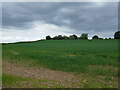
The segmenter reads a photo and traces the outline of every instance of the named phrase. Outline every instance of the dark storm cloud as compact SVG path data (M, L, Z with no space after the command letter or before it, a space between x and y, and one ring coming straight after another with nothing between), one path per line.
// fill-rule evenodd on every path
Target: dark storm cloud
M74 34L75 33L79 33L81 30L87 32L91 32L116 31L117 29L117 15L118 10L117 3L110 2L106 3L105 2L101 3L94 3L96 2L88 3L83 2L77 3L79 2L71 3L63 3L57 2L45 3L41 2L33 3L24 3L26 2L20 3L15 3L11 2L13 3L3 3L3 8L2 6L3 12L2 14L3 18L3 28L15 27L16 28L30 28L31 25L29 25L30 22L37 21L43 21L46 23L54 24L60 26L66 26L71 28L75 30Z

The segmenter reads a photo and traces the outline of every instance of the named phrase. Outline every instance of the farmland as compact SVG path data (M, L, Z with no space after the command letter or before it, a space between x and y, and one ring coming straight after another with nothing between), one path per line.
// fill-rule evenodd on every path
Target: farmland
M64 88L66 87L70 88L74 87L87 88L99 88L97 87L106 88L117 88L118 86L118 40L45 40L41 41L24 43L20 43L8 44L2 45L3 72L3 83L4 87L28 87L27 85L29 84L28 82L31 82L29 87L47 87L47 88L52 87ZM22 73L22 69L19 73L20 68L21 68L30 72L33 73L32 71L37 70L34 72L35 74L33 77L25 75L19 74ZM26 85L25 85L17 86L19 85L15 82L20 82L18 81L23 81L27 82ZM46 73L48 70L48 74L44 74L44 75L48 75L48 78L44 76L44 78L40 78L42 74L37 73L38 71L42 73ZM10 70L8 72L9 67L13 68L13 73L11 73ZM13 82L14 83L10 83L11 78ZM51 73L50 76L54 78L50 78L49 73ZM17 73L14 73L14 70L16 70ZM39 70L43 67L42 71ZM53 75L52 72L57 75ZM42 85L44 84L42 83L48 83L46 84ZM36 82L35 86L34 82ZM66 76L66 78L63 77Z

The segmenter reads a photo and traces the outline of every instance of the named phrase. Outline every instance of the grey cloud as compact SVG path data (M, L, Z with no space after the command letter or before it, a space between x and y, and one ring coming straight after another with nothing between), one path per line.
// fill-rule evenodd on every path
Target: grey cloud
M74 32L77 33L78 33L82 31L89 32L91 30L95 32L111 31L115 31L117 30L117 26L118 8L117 3L113 2L104 3L86 2L74 2L70 3L66 2L60 3L62 2L52 2L47 3L41 2L33 3L24 3L26 2L20 3L15 3L11 2L13 3L3 3L3 8L2 6L3 12L3 28L15 27L18 28L30 28L29 22L38 21L43 21L47 23L54 24L60 26L67 26L77 31Z

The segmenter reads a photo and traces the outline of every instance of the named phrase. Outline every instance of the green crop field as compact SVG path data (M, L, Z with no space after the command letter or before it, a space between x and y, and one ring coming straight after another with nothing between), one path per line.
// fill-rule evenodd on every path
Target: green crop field
M104 88L105 87L111 88L112 87L118 87L117 79L118 75L118 40L45 40L41 41L35 42L22 43L6 44L2 45L2 56L3 62L10 62L17 65L21 65L19 64L29 67L44 68L57 71L71 73L82 78L82 81L79 81L79 84L75 82L72 84L75 84L77 88L78 87L85 88L96 87L94 88L100 87ZM5 86L9 86L9 81L6 81L4 77L3 85L4 84ZM6 72L3 76L6 75L8 76ZM63 86L60 87L68 87L63 85Z

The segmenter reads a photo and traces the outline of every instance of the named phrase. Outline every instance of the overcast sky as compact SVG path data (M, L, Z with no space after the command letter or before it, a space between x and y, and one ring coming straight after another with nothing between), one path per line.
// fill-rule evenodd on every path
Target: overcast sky
M104 37L102 38L109 37L113 37L114 33L118 30L118 3L116 2L48 2L21 2L7 2L5 3L6 2L2 3L2 42L13 42L22 41L43 39L48 35L50 35L52 37L56 35L66 35L68 36L72 34L77 34L75 35L79 36L83 33L88 33L90 39L93 35L97 35L100 37Z

